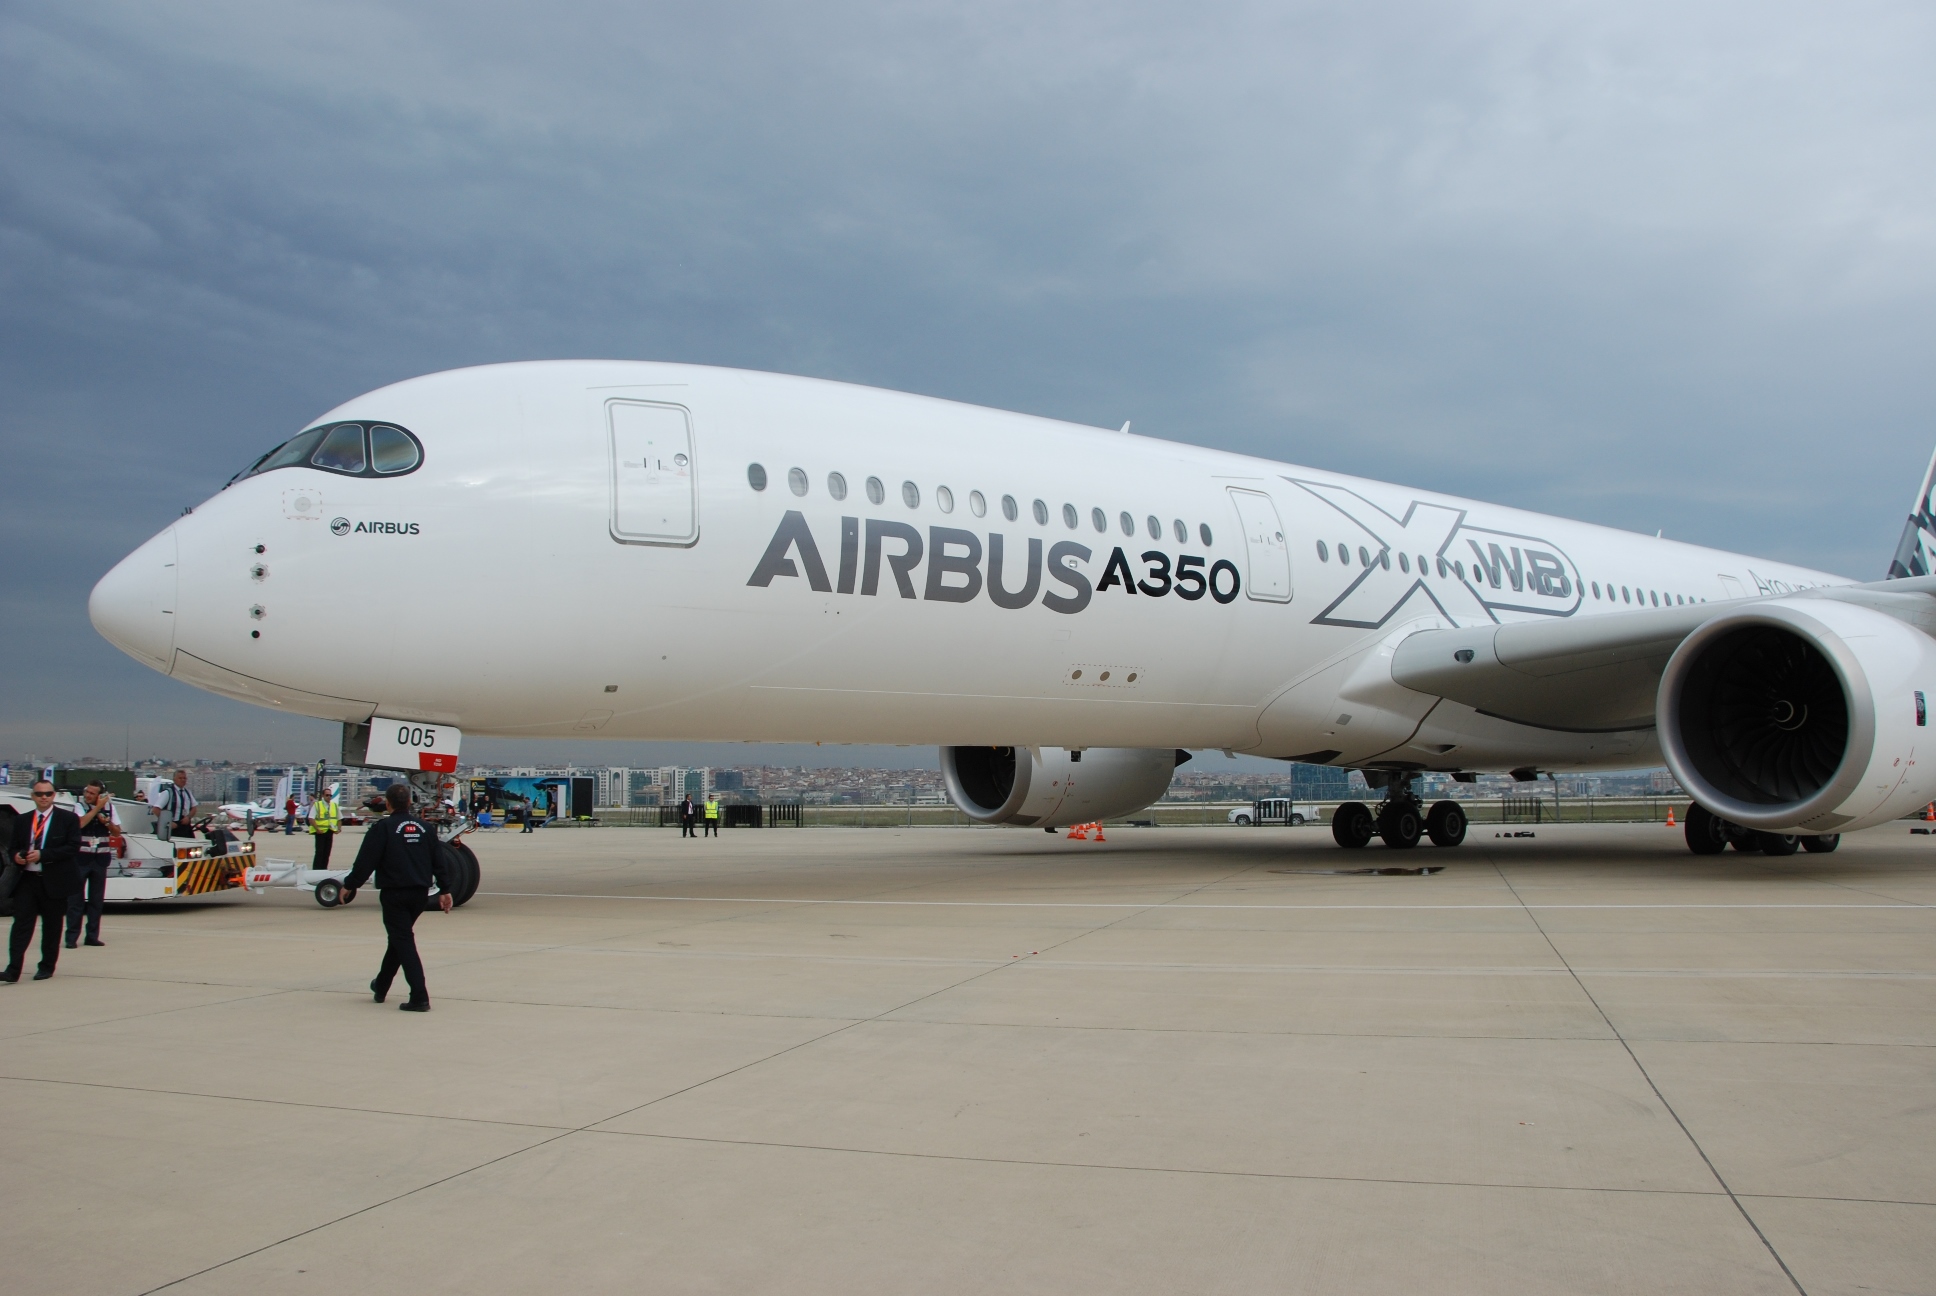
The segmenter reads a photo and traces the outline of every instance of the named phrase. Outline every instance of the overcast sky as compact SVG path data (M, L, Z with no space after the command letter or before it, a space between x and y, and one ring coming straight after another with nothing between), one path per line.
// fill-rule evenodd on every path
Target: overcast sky
M0 696L0 754L162 753L311 758L334 749L333 729L219 700L141 668L92 633L85 595L112 562L322 410L379 384L452 366L544 357L639 357L772 369L910 390L1340 469L1880 578L1936 435L1936 7L1904 3L1056 4L575 4L11 3L0 9L0 394L8 663ZM568 749L481 743L466 756L539 759ZM621 760L678 753L578 744L569 751Z

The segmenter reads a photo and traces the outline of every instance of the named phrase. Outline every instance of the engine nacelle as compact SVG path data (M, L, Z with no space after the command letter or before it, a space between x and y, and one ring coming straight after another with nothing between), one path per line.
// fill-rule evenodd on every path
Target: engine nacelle
M1766 602L1707 622L1682 641L1660 679L1656 714L1667 764L1696 802L1725 819L1760 830L1829 834L1859 829L1901 816L1936 798L1936 731L1927 727L1927 697L1936 695L1936 639L1872 608L1822 598ZM1931 762L1918 765L1920 743L1932 740Z
M964 814L981 823L1057 827L1121 816L1154 803L1169 788L1175 768L1191 757L1177 749L1089 748L1076 753L1062 748L1000 747L944 747L940 749L942 770L951 799Z

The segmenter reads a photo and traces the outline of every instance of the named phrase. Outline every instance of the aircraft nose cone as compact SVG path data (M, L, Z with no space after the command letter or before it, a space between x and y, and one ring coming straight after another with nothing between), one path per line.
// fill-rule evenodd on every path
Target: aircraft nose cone
M175 638L175 615L178 578L176 533L172 527L146 542L102 577L89 596L89 616L98 633L132 657L165 673L172 669Z

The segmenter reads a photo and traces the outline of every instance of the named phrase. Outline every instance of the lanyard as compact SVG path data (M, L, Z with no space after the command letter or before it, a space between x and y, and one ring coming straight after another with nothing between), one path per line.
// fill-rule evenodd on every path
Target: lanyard
M44 849L46 833L51 823L51 811L37 813L33 827L32 838L32 847L36 850Z

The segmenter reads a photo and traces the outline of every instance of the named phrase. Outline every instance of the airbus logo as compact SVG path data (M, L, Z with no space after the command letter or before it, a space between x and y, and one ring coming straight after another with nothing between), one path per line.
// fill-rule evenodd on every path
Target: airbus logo
M354 533L397 535L420 535L419 523L414 522L360 521L352 524L349 519L340 516L332 520L330 528L334 535L342 536Z
M1037 603L1059 614L1078 614L1098 595L1116 589L1127 595L1158 598L1173 594L1188 603L1210 596L1218 605L1233 602L1243 585L1236 565L1228 560L1150 549L1135 556L1144 569L1138 574L1127 551L1117 545L1102 559L1099 551L1074 541L1057 541L1044 550L1043 539L1029 537L1020 552L1008 547L1008 537L997 531L984 536L961 528L931 526L925 534L907 523L871 518L841 517L837 564L832 577L811 528L800 510L786 511L747 584L766 589L776 577L802 578L815 592L880 596L884 577L900 598L960 603L973 602L984 593L998 608L1019 609ZM1084 566L1101 560L1101 579L1093 581ZM916 571L925 560L925 579L917 583Z
M1392 620L1408 602L1419 599L1459 626L1500 619L1502 611L1560 617L1571 616L1582 603L1577 567L1556 544L1540 537L1473 525L1466 510L1412 499L1386 507L1349 488L1328 483L1285 478L1332 508L1339 529L1333 542L1361 568L1354 581L1313 619L1313 623L1375 630Z

